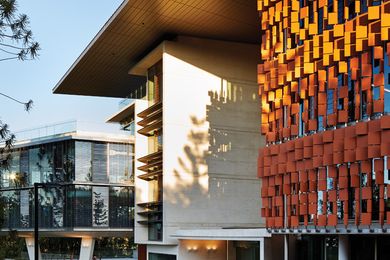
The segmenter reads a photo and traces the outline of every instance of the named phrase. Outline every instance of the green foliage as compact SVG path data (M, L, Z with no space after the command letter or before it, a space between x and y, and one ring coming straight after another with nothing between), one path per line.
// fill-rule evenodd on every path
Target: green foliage
M94 255L99 258L104 257L127 257L132 256L133 250L134 250L138 247L134 244L133 238L129 237L130 238L124 237L126 238L114 237L110 237L108 238L100 238L96 239L95 244Z
M13 230L10 230L7 236L1 236L0 239L0 246L1 244L0 251L0 259L9 258L20 258L21 256L22 251L25 247L25 242L23 238L18 237L17 231Z

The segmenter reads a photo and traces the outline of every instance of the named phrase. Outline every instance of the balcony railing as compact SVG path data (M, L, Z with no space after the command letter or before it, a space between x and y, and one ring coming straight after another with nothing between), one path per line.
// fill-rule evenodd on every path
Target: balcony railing
M89 122L73 120L69 120L71 121L66 121L42 126L30 129L23 130L15 132L16 139L17 141L36 140L42 139L54 136L59 136L63 135L67 133L88 132L109 134L126 136L130 135L128 131L118 130L115 126L108 124Z

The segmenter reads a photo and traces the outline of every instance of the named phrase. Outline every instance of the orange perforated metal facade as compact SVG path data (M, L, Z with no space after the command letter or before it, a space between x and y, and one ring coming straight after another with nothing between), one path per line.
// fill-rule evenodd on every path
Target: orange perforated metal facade
M259 151L258 174L262 181L262 216L266 218L266 226L272 228L320 227L364 227L374 224L380 226L390 224L390 201L387 197L389 185L387 157L390 153L390 102L390 68L389 64L390 50L389 34L390 24L390 2L371 1L309 0L290 0L274 1L262 0L257 2L261 18L262 36L261 53L262 63L258 65L259 94L261 98L262 133L266 136L267 146Z

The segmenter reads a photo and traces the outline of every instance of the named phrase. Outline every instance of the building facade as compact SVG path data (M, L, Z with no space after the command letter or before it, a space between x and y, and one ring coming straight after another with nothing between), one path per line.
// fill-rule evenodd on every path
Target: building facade
M47 236L78 237L82 238L82 245L90 240L91 246L82 246L80 257L90 257L81 252L86 248L93 252L93 238L109 236L133 236L134 212L134 143L132 138L126 135L122 135L82 132L76 130L26 140L18 139L11 151L9 167L1 170L1 180L0 197L2 205L1 220L1 232L16 230L20 236L26 237L28 250L31 254L33 240L31 236L34 229L35 213L35 207L38 207L38 220L40 234ZM39 183L38 194L39 205L34 204L34 183Z
M264 139L259 135L260 125L257 74L256 69L259 62L258 47L260 40L256 2L230 0L220 1L199 0L188 3L173 1L148 1L136 0L124 2L56 86L53 93L129 98L133 101L124 101L122 109L107 120L113 123L120 123L123 128L134 132L136 141L135 150L135 239L139 247L139 259L159 260L172 259L262 259L280 255L280 251L269 252L265 249L279 243L283 247L282 239L273 243L271 236L265 229L265 221L259 216L261 207L260 181L257 177L257 148L264 146Z
M127 128L130 120L135 126L136 190L135 242L145 246L150 259L169 257L184 259L193 255L200 257L201 252L182 250L185 242L180 245L177 238L194 240L190 230L230 228L252 228L261 227L262 223L258 221L259 208L259 182L256 178L256 158L250 156L262 142L257 135L260 121L256 115L258 104L256 97L256 72L253 68L257 59L250 54L258 47L252 45L178 36L174 41L164 41L131 69L129 73L137 73L145 76L145 91L137 91L145 94L114 115L107 121L121 123L123 128ZM217 260L226 256L228 241L211 241L206 235L201 242L191 241L193 247L200 243L218 246ZM247 48L247 53L241 51L239 55L232 55L227 60L225 54L237 52ZM192 76L192 81L183 86L183 82L188 76ZM258 254L260 250L257 242L252 248ZM213 55L214 63L210 62L209 55ZM180 230L187 230L186 235ZM234 117L234 122L228 119Z
M258 8L261 18L262 36L261 53L262 61L258 66L258 79L261 102L262 133L266 138L267 146L259 150L258 174L262 181L262 216L266 218L266 226L274 235L283 234L285 241L285 259L389 259L388 247L390 240L386 235L390 222L390 201L388 197L390 164L388 164L390 119L389 50L388 35L390 11L390 3L383 1L336 1L332 0L318 1L292 0L288 1L258 1Z

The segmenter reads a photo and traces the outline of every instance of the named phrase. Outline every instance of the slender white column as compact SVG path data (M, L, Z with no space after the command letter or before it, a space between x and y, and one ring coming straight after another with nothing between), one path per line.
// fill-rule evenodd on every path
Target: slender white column
M79 259L88 260L92 260L94 250L95 240L94 238L87 237L83 237L81 241L80 251L80 255Z
M349 240L348 235L339 235L338 250L338 259L341 260L349 260Z
M264 238L261 238L261 240L259 242L260 258L260 260L265 260L265 255L264 251L265 249Z
M26 237L25 240L28 253L29 257L30 260L35 260L34 257L34 248L35 242L33 237ZM39 260L41 259L41 253L39 248Z
M288 239L288 235L284 235L284 260L288 260L289 258L289 246Z

